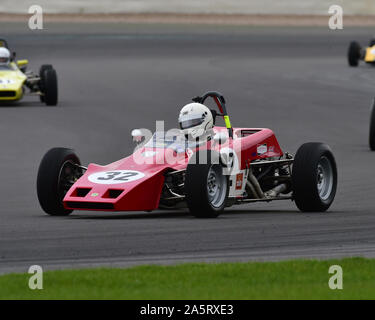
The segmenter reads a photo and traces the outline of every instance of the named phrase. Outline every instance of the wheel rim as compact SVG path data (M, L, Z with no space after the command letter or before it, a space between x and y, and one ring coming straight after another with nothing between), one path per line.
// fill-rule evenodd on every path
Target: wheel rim
M219 165L215 165L210 167L207 178L207 190L209 203L216 208L220 207L224 203L226 195L227 185L227 180L225 176L222 171L222 167Z
M320 198L324 201L328 199L332 193L334 176L331 161L325 156L324 156L319 160L317 168L317 187L319 195Z
M69 160L65 162L64 162L60 170L59 176L58 179L58 191L60 199L63 200L63 199L68 191L75 182L82 176L82 169L70 160Z

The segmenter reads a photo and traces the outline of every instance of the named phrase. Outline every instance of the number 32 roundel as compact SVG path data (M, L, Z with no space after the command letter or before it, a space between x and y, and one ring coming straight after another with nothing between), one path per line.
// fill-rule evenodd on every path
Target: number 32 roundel
M145 176L142 172L131 170L114 170L110 171L105 171L99 172L92 174L88 177L88 180L94 183L99 184L117 184L131 182L142 178Z

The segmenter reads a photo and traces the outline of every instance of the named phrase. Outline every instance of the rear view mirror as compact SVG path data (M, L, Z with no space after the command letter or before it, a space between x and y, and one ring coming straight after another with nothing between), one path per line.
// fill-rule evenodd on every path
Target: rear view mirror
M19 69L24 73L25 73L27 68L28 62L29 61L25 59L23 60L18 60L16 63Z
M21 68L27 65L28 64L28 60L24 59L25 60L19 60L17 61L17 65L20 69Z

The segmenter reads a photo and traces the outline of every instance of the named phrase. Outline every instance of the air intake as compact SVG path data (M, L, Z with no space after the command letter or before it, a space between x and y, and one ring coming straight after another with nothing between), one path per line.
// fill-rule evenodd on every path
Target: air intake
M0 91L0 97L14 97L16 96L16 92L15 91L3 90L4 91Z
M121 195L124 190L120 189L108 189L103 196L103 198L108 198L115 199Z
M76 188L74 192L72 194L73 197L84 197L90 192L91 188Z

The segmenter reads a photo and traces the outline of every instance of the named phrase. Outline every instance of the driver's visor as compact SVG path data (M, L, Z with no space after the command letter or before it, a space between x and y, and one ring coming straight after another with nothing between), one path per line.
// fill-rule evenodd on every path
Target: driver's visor
M194 116L189 115L187 116L183 116L179 118L179 121L180 127L182 130L194 127L202 123L203 123L204 120L202 116L192 115Z
M5 63L9 61L9 58L5 57L0 57L0 63Z

